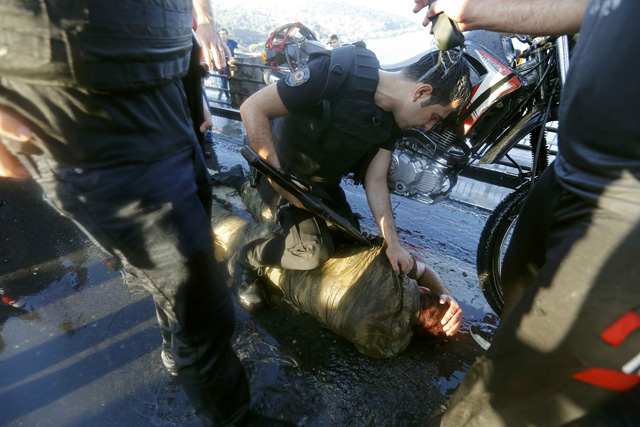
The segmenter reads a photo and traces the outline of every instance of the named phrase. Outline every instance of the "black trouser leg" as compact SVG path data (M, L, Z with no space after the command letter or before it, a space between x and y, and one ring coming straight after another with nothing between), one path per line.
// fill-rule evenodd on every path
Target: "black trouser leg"
M247 259L250 265L256 268L264 266L270 266L293 270L308 270L318 267L328 260L335 252L333 240L325 221L305 210L292 207L287 207L280 214L279 220L284 232L284 236L278 236L268 240L261 240L251 243L247 252Z
M105 249L120 259L130 275L137 278L152 295L157 308L166 320L164 327L170 329L173 355L177 365L180 379L189 398L204 424L223 425L236 422L248 409L250 399L246 375L229 342L234 331L235 314L229 290L220 275L214 255L210 219L210 200L207 193L208 181L200 148L194 143L192 148L160 162L149 164L132 164L109 168L86 170L60 166L44 158L38 160L39 182L54 205L73 219ZM169 339L168 330L162 330L165 340Z

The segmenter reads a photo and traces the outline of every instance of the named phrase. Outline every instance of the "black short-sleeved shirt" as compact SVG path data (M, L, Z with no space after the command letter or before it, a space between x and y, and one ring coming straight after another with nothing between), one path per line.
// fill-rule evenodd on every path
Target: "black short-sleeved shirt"
M106 94L89 92L73 88L31 84L0 76L0 105L5 105L28 121L29 125L39 136L33 144L48 156L65 165L86 168L107 167L130 163L146 163L162 160L192 146L195 136L191 123L182 82L178 80L167 85L136 91Z
M308 80L293 87L284 79L277 82L278 94L291 114L272 120L272 131L279 159L284 169L308 179L317 186L327 188L338 185L342 177L362 166L362 162L381 148L391 151L399 134L399 130L391 114L380 109L374 102L374 94L378 84L377 70L379 65L373 53L360 51L375 62L375 80L366 96L355 101L353 95L359 83L356 78L358 67L371 60L357 60L363 64L353 66L350 72L350 77L331 101L330 119L323 131L319 131L323 126L323 113L321 103L321 98L326 81L330 60L330 56L321 56L308 63Z
M563 95L560 114L559 155L555 163L556 173L560 184L567 190L596 204L636 219L640 218L640 123L637 104L640 97L640 84L637 78L637 71L640 67L640 58L637 54L640 37L640 2L636 0L623 0L611 2L591 0L588 6L575 50L572 54L567 82Z

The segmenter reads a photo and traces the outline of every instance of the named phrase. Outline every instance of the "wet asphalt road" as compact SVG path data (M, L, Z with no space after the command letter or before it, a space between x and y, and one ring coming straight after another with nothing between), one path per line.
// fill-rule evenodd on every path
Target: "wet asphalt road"
M197 420L178 382L165 372L160 360L160 335L151 298L136 289L130 290L112 267L112 261L69 221L49 208L32 182L0 180L0 287L4 292L0 310L0 426L78 426L197 425ZM406 351L392 360L374 360L362 355L348 342L283 302L275 302L271 309L251 315L236 306L237 325L233 344L247 372L252 389L252 406L256 411L307 426L436 426L449 398L480 351L467 332L472 321L497 322L478 288L475 273L475 248L488 211L449 200L433 207L393 197L400 235L415 256L425 259L439 272L466 313L461 331L448 342L438 343L414 340ZM239 163L241 130L232 123L220 123L214 149L223 168ZM363 226L374 229L362 189L345 182L346 193L355 210L364 216ZM217 189L217 194L237 202L230 189Z

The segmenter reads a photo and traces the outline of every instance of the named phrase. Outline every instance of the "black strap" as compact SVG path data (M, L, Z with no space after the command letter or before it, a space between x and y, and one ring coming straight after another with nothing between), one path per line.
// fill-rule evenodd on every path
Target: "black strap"
M275 167L258 156L248 145L244 145L240 151L249 164L263 174L267 176L277 184L297 198L307 210L316 215L331 223L352 239L355 242L367 245L371 245L369 239L363 234L346 219L329 207L319 198L314 195L308 190L304 190L300 186L296 185L294 181L302 182L309 185L300 179L280 169Z
M331 54L331 59L325 84L321 97L322 109L322 120L318 135L323 135L329 124L331 115L331 100L337 93L339 88L341 87L348 76L356 55L355 51L356 47L353 45L346 45L333 50Z

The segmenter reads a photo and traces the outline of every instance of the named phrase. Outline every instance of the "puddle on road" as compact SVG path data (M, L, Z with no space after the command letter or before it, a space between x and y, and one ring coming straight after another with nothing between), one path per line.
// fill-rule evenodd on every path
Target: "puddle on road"
M449 397L478 353L467 334L462 333L448 343L438 343L414 340L403 353L392 359L378 360L363 356L349 343L304 314L298 314L286 304L282 304L250 316L240 309L238 331L234 345L249 375L255 409L263 413L310 425L389 426L436 425Z

